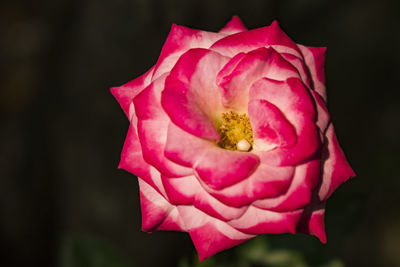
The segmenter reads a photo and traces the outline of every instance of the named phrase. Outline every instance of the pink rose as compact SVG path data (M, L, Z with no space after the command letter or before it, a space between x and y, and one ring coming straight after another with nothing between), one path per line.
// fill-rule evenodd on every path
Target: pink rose
M355 175L350 167L338 142L326 106L326 96L324 71L325 47L308 47L294 43L280 28L275 21L269 27L247 30L238 17L234 17L219 33L196 30L177 25L173 25L156 64L149 71L138 78L111 90L128 117L130 125L123 149L119 167L138 176L140 189L143 231L151 232L157 230L176 230L189 232L201 260L261 234L293 233L300 232L317 236L322 242L326 242L324 223L325 202L339 185Z

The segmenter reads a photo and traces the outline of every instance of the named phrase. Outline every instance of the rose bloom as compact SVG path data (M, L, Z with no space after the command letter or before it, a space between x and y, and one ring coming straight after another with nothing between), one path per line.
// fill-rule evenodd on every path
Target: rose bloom
M314 235L326 243L324 224L325 202L339 185L355 175L350 167L338 142L327 109L324 69L325 47L309 47L297 44L290 39L274 21L270 26L251 30L247 30L238 17L234 17L219 33L209 32L173 25L156 64L143 75L119 87L113 87L111 91L128 117L130 125L123 149L119 167L137 176L139 181L143 231L152 232L158 230L175 230L188 232L202 260L261 234L302 233Z

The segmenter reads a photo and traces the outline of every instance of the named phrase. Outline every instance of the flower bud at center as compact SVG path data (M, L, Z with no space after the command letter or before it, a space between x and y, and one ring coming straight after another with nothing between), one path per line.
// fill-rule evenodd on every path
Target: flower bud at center
M232 111L222 113L222 119L219 124L219 127L217 127L220 137L220 142L217 143L222 148L234 151L241 151L246 152L251 150L253 142L253 133L249 118L248 118L247 114L239 114Z

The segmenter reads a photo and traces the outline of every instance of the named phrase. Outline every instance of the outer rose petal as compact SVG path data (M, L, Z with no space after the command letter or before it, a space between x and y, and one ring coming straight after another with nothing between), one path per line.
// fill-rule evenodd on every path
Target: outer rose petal
M165 175L175 177L188 175L192 173L191 169L178 165L164 157L164 150L167 134L169 119L163 110L160 103L161 93L164 87L165 78L165 74L155 81L134 98L133 102L134 102L138 119L138 133L141 144L143 157L146 162L155 167L162 173Z
M301 58L302 58L301 52L297 46L280 28L277 22L275 21L269 26L251 30L231 35L219 40L209 48L231 58L232 57L239 53L243 52L247 52L261 47L266 47L270 46L280 53L290 53Z
M157 230L184 230L182 227L181 222L175 207L171 205L168 201L149 185L145 182L139 178L140 194L142 217L142 230L150 232Z
M296 231L301 233L315 235L322 243L326 243L326 237L324 220L325 214L325 203L315 204L314 203L309 205L305 210L300 220Z
M244 25L241 19L237 16L233 16L231 20L227 23L225 27L220 30L219 33L229 35L234 34L240 32L247 31L247 29Z
M254 236L243 233L233 228L224 222L209 216L197 209L191 206L178 206L178 210L186 229L189 233L194 244L199 254L199 257L201 261L223 250L230 248L254 237Z
M154 74L153 75L153 79L157 78L163 74L170 71L174 66L177 61L183 53L190 49L195 48L208 48L215 42L225 36L224 34L217 33L198 30L192 29L182 26L173 24L171 30L163 47L159 58L155 66Z
M164 109L174 123L184 130L196 136L210 139L219 140L219 135L215 127L214 122L224 109L220 101L221 100L219 89L215 82L216 73L228 62L228 58L224 57L217 53L204 49L192 49L185 53L179 60L167 78L165 84L165 88L162 94L161 102Z
M235 228L245 233L250 234L261 234L272 233L276 234L281 233L294 233L298 222L302 214L302 210L298 210L282 213L275 212L261 209L257 208L253 206L249 206L247 210L240 218L230 221L229 224Z
M289 188L285 194L274 198L268 198L257 200L253 202L253 206L263 209L265 209L282 212L291 211L303 208L311 201L312 196L313 192L317 186L320 178L320 160L313 160L296 167L294 177L291 184Z
M114 87L110 89L112 94L117 100L127 116L130 120L133 114L130 114L130 108L132 101L132 99L146 87L150 84L152 75L154 70L154 66L150 69L146 73L135 79L119 87Z
M343 152L339 144L335 134L332 122L328 127L326 134L326 139L322 157L323 159L323 172L322 183L319 192L319 197L322 202L329 198L332 193L339 187L339 185L351 178L356 176L354 172L349 165Z
M325 60L326 47L309 47L297 44L302 53L307 66L308 66L313 81L314 89L324 98L325 102L327 99L325 83L325 74L324 70Z

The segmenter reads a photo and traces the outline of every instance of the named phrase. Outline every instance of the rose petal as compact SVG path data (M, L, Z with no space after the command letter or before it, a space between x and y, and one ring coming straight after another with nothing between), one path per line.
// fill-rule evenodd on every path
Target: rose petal
M229 35L234 34L240 32L247 31L247 29L244 25L241 19L237 16L233 16L231 20L227 23L225 27L220 30L219 33Z
M325 203L321 203L319 204L312 204L306 208L300 220L296 231L301 233L315 235L322 243L326 243L326 237L324 220L325 212Z
M263 77L267 77L271 79L280 80L285 80L290 77L299 77L299 74L296 68L279 55L274 49L262 47L252 51L248 52L245 56L241 56L240 60L237 64L236 61L237 56L232 59L236 63L235 66L231 71L227 72L226 69L222 69L222 72L218 74L217 79L219 85L222 89L222 99L224 106L237 110L246 110L249 97L249 90L252 84L257 80ZM230 65L235 65L227 63Z
M282 213L265 210L257 208L253 206L249 206L246 212L239 218L228 222L231 226L245 233L250 234L268 234L291 233L295 233L298 222L302 214L302 210L298 210L287 212Z
M215 42L225 36L225 34L204 31L193 29L188 28L183 26L173 24L169 34L165 43L163 47L159 58L155 66L153 77L155 79L159 77L163 74L170 71L173 68L180 56L188 50L194 48L208 48Z
M196 136L210 139L219 140L219 135L215 127L214 122L223 111L219 89L215 82L218 71L228 62L227 58L222 56L217 53L203 49L191 49L182 56L177 63L166 80L161 102L163 107L173 122L184 130Z
M210 188L219 190L226 187L237 183L246 178L254 172L260 162L257 156L252 153L233 151L227 150L214 146L204 151L200 156L193 166L199 178Z
M314 85L314 89L322 96L325 101L327 100L326 90L325 83L325 70L324 72L325 59L326 47L309 47L297 44L302 53L307 66L308 66L312 79Z
M310 77L308 68L305 64L303 59L288 53L281 53L280 55L288 62L296 68L299 73L300 76L302 81L308 88L312 88L311 78Z
M141 144L143 157L146 162L155 167L164 175L172 177L186 176L192 173L192 170L179 165L165 158L164 153L164 149L167 137L167 131L170 120L163 110L160 103L161 93L164 87L165 77L165 74L155 81L133 99L138 119L138 134Z
M197 209L191 206L178 206L178 210L181 216L183 222L199 254L200 261L201 261L223 250L230 248L254 237L253 235L245 234L233 228L226 223L209 216Z
M176 211L172 212L175 208L151 186L145 182L141 179L139 179L140 193L141 206L142 218L142 229L145 231L150 232L163 229L166 230L182 230L181 222Z
M328 127L326 134L326 138L322 154L323 162L323 172L322 183L319 192L319 197L321 201L328 199L333 192L343 183L349 179L356 176L354 172L349 165L336 137L334 129L332 122Z
M273 147L292 147L296 142L296 131L277 107L265 100L253 100L248 103L249 116L253 130L254 136L254 149L260 151L270 150Z
M119 87L114 87L110 89L113 96L115 97L129 119L133 116L129 113L131 104L134 97L138 94L146 87L150 84L152 75L154 70L154 66L150 69L146 73L135 79Z
M266 209L274 211L284 212L289 211L300 209L305 207L310 201L314 190L318 184L320 177L320 160L313 160L296 167L293 180L289 188L285 194L274 198L268 198L257 200L253 203L254 206L262 209Z
M269 26L246 31L232 35L230 35L217 41L210 47L211 49L229 57L232 57L237 54L242 52L246 52L262 47L266 47L270 46L280 53L290 53L302 59L302 54L297 46L280 28L277 22L275 21Z
M321 142L315 123L315 108L308 91L299 79L290 78L285 81L279 81L263 78L254 83L250 91L250 99L265 99L279 108L296 130L297 142L294 146L289 148L281 147L265 152L257 152L262 162L266 164L279 165L294 165L309 157L320 148Z
M221 190L214 190L204 185L203 186L209 193L223 203L230 206L237 207L242 207L249 204L258 199L276 197L285 194L291 183L294 173L294 167L277 167L261 164L260 164L256 170L251 176L236 184Z

